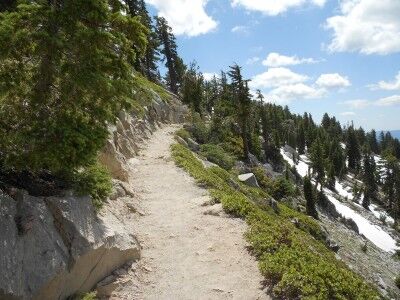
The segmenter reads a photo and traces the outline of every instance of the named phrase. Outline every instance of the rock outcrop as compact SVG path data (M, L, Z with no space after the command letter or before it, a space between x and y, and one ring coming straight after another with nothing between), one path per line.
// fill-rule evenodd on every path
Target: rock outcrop
M162 100L156 93L150 106L144 107L144 115L141 117L133 113L129 114L125 112L121 112L118 118L116 125L109 128L110 133L110 137L107 141L106 145L100 156L100 161L106 166L113 176L113 177L122 181L127 181L129 177L128 160L137 155L144 140L148 139L154 130L162 123L184 123L188 114L188 109L180 103L180 101L172 97L168 103Z
M6 194L0 190L0 299L38 299L42 300L63 299L89 291L95 287L97 283L103 280L122 266L140 258L140 246L132 232L132 228L127 229L111 208L106 206L100 213L96 213L90 197L78 197L69 192L57 197L34 197L22 190L13 189L13 193ZM182 123L185 119L189 110L173 97L167 102L154 93L154 99L141 116L131 113L121 112L115 125L109 127L110 135L99 159L109 170L114 178L114 192L109 198L113 200L122 197L136 197L126 182L132 169L129 162L137 155L141 145L161 123Z
M89 198L72 196L43 198L39 197L33 197L22 191L18 191L14 199L2 193L0 195L0 234L1 238L0 249L1 256L0 265L0 299L64 299L74 294L86 292L92 288L101 280L114 270L129 261L134 261L140 257L140 247L134 236L130 235L116 217L106 212L97 215Z

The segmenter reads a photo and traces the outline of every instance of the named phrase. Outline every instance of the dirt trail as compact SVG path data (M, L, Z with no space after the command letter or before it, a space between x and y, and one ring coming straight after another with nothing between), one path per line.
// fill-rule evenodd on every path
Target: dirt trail
M175 166L170 154L170 145L174 142L173 133L178 127L168 126L155 132L141 156L133 161L133 168L131 183L140 198L140 210L144 213L136 219L135 231L143 247L141 260L135 272L130 272L129 283L115 292L111 299L244 299L270 299L262 289L262 277L258 270L256 261L247 251L243 235L246 229L246 222L226 216L219 205L211 206L203 206L210 199L206 190L197 186L192 178L182 170Z

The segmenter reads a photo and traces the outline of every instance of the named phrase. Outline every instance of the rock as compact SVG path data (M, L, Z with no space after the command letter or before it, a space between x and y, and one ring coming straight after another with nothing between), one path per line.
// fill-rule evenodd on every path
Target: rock
M188 138L187 141L189 147L192 151L197 152L200 150L200 146L197 142L190 138Z
M204 215L219 216L220 216L223 211L222 204L217 204L203 212Z
M129 172L127 168L127 162L125 158L122 153L118 152L113 141L111 140L107 140L106 145L103 149L99 156L100 161L109 171L114 178L124 181L127 181L129 177Z
M339 251L340 247L336 242L330 239L327 239L326 242L327 245L329 249L330 249L336 253Z
M282 173L275 172L273 166L271 164L267 163L266 163L261 167L263 167L265 174L270 177L275 178L282 175L280 174Z
M250 168L242 161L237 161L235 164L234 169L238 171L238 172L242 174L249 173L251 172L251 168Z
M113 214L105 212L101 216L97 216L91 201L89 197L53 197L43 198L30 196L20 192L16 201L0 192L0 251L2 259L0 259L0 298L17 299L64 299L78 293L84 293L92 289L98 282L129 261L135 260L140 257L140 248L135 238L130 234ZM15 221L16 217L22 214L33 215L29 231L18 235L18 227Z
M343 224L348 228L354 231L358 234L359 234L359 229L357 225L353 219L350 219L348 218L343 217L340 219Z
M183 146L188 147L189 147L188 143L182 138L181 137L176 135L175 138L176 141Z
M278 203L275 199L271 198L268 201L269 204L276 214L279 214L280 213L280 209L279 208Z
M248 174L243 174L238 176L238 179L242 182L249 186L254 187L258 187L259 189L259 185L255 176L253 173L246 173Z
M383 290L387 290L388 286L387 285L382 278L383 277L377 276L376 280L375 280L379 287L380 288Z
M292 224L297 228L301 227L300 226L300 222L298 218L293 218L291 221Z
M255 167L259 165L260 163L256 156L250 153L249 156L249 162L250 166Z

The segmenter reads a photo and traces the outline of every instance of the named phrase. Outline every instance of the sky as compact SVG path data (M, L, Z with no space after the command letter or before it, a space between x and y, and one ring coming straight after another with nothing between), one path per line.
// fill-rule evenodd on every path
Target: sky
M235 63L242 65L244 77L251 79L250 87L253 91L260 89L266 97L267 101L289 106L292 112L299 113L310 112L316 121L320 120L325 112L336 117L344 124L354 121L355 126L362 126L367 129L388 130L400 129L400 0L218 0L146 0L151 13L163 16L167 19L176 35L180 54L186 63L196 61L207 79Z

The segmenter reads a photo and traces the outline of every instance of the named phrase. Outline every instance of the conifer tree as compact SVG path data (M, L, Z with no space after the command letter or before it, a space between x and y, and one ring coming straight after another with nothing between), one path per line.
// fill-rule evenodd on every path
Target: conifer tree
M7 166L11 168L38 170L44 169L56 172L73 171L92 162L98 150L102 148L108 135L107 124L115 120L115 116L121 109L129 106L133 97L132 87L136 82L132 72L135 55L132 50L133 43L142 54L146 45L146 30L137 19L123 15L120 2L103 0L72 0L66 1L54 0L46 1L32 0L10 12L2 13L0 20L0 118L1 151Z
M360 148L355 131L353 126L352 126L348 128L347 135L346 149L347 153L348 163L348 168L352 170L353 171L357 171L359 167L360 163L361 156L360 152Z
M305 154L305 145L306 147L305 132L303 122L300 122L299 128L298 129L297 138L297 142L298 152L300 155Z
M365 151L363 161L363 181L365 186L364 191L364 196L362 204L364 208L369 209L370 204L372 199L375 197L375 193L377 192L377 185L375 175L376 170L375 169L375 165L373 157L370 155L369 151Z
M179 85L183 76L184 72L184 65L181 59L178 57L176 41L174 34L172 32L172 28L168 24L165 18L161 17L156 17L156 32L159 40L162 45L161 53L164 55L165 65L168 69L167 78L168 85L172 92L178 93Z
M320 138L318 137L314 143L313 144L310 151L311 155L311 166L313 170L313 173L316 174L317 187L319 183L322 186L324 182L325 176L325 168L324 155L322 143Z
M17 2L17 0L2 0L0 3L0 13L4 11L9 11L15 9Z
M248 86L248 81L243 79L241 71L241 67L236 64L231 66L228 74L231 79L231 87L234 104L236 111L235 115L237 119L238 123L240 127L240 133L242 138L243 144L243 156L246 161L249 161L250 144L249 137L250 136L249 129L249 119L251 111L251 98Z
M187 104L191 106L194 111L201 115L203 114L202 109L204 93L204 85L203 87L204 80L203 75L200 73L199 68L195 62L192 62L189 68L184 77L182 91L182 97L183 95L182 101Z
M312 218L318 219L318 214L316 208L314 196L313 191L312 184L309 177L307 175L304 179L304 181L303 190L306 201L306 210L308 215L314 217Z

